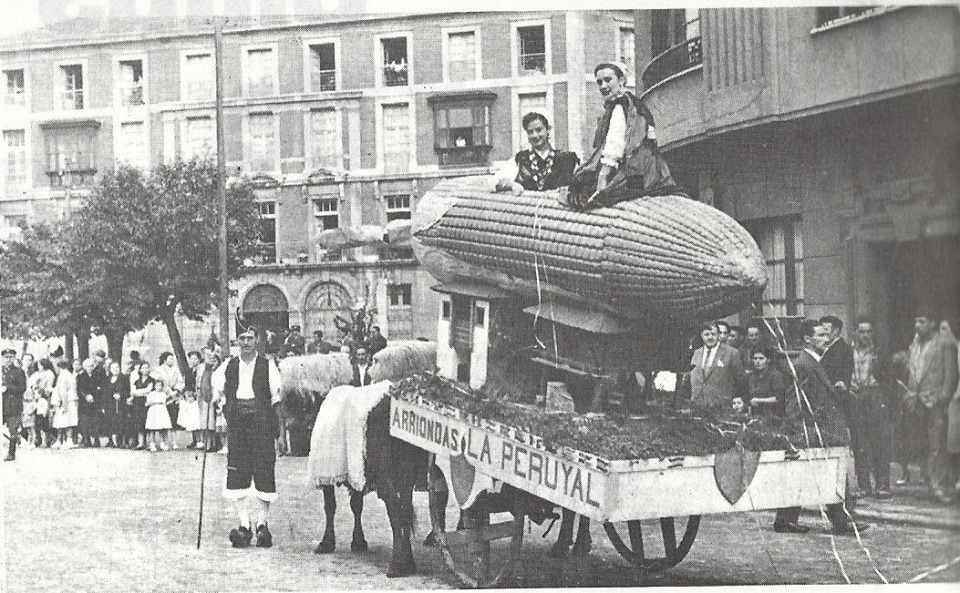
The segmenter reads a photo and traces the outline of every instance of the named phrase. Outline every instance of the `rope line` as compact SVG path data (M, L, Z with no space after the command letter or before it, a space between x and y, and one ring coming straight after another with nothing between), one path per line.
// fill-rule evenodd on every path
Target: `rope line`
M904 583L916 583L932 575L943 571L957 563L960 562L960 555L950 560L913 577Z

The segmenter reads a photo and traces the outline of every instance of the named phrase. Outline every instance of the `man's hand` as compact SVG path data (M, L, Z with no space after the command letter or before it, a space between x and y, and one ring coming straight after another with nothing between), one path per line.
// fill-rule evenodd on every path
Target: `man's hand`
M846 385L845 382L841 381L837 381L834 385L834 386L837 390L842 392L848 390Z

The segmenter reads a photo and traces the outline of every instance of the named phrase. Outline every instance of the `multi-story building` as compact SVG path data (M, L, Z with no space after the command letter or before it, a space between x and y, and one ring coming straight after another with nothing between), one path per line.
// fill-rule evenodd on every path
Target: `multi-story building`
M691 193L731 214L753 232L767 258L770 278L762 314L768 317L813 317L836 313L850 324L859 314L873 315L886 348L904 348L911 337L913 309L922 302L956 314L960 290L960 99L960 13L955 6L904 7L754 8L637 11L638 61L647 64L642 75L647 100L657 121L659 137L675 175Z
M374 225L411 217L419 198L442 178L485 173L527 143L519 121L524 113L541 110L552 121L554 145L585 152L601 105L592 86L592 66L601 60L622 59L632 66L634 58L633 13L622 11L568 12L472 13L228 20L223 42L225 154L229 174L252 179L262 215L263 253L237 284L235 304L245 315L284 329L289 323L332 332L335 318L361 303L374 307L383 332L392 338L435 337L437 307L430 276L418 267L409 248L360 248L332 253L317 247L317 235L325 229ZM5 83L1 124L6 165L0 201L0 228L8 235L26 221L65 215L89 194L102 172L123 161L139 167L216 152L215 116L214 38L209 19L114 19L62 23L0 43L0 62ZM195 340L205 340L211 330L197 330Z

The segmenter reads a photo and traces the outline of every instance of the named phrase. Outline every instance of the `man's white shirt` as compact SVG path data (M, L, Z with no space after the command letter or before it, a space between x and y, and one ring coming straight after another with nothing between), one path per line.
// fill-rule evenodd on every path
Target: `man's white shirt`
M257 356L248 363L238 356L239 366L238 388L236 395L237 399L255 399L253 388L253 377ZM279 403L282 399L282 379L278 368L273 360L267 359L269 374L269 382L271 394L271 404ZM220 399L224 397L223 393L226 379L226 371L230 358L217 368L211 378L215 399Z

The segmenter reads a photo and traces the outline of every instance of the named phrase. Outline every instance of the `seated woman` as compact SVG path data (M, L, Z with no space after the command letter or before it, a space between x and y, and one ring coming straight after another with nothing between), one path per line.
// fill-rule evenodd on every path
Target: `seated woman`
M555 150L550 143L551 128L546 117L538 112L526 113L522 120L522 125L532 148L519 151L509 169L500 173L497 180L497 191L510 190L516 195L520 195L524 190L537 191L552 190L569 185L573 177L573 172L579 164L579 158L575 153Z
M619 202L643 196L670 195L683 195L672 178L669 169L658 149L652 114L639 99L625 89L626 80L622 67L612 63L602 63L595 67L596 82L604 103L604 112L599 121L593 144L594 150L589 159L575 171L568 198L569 206L579 209L613 205Z

